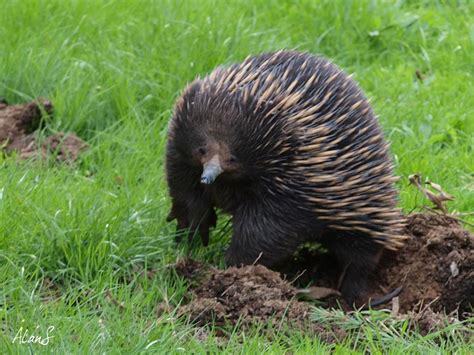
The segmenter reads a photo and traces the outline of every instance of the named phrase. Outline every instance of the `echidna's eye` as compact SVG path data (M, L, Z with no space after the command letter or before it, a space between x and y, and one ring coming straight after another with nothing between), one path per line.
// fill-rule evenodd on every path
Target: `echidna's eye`
M229 162L232 163L234 163L238 160L234 157L236 156L232 156L229 158Z
M198 153L202 156L204 156L206 153L206 149L202 147L198 148Z

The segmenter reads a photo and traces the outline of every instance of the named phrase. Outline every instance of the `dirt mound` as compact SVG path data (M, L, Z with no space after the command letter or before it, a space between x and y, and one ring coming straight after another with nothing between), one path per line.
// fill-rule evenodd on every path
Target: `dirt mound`
M16 139L7 147L7 152L17 152L20 158L26 159L33 158L44 158L51 154L55 156L56 160L62 162L72 162L77 160L81 152L85 151L88 147L88 145L78 137L73 134L68 134L61 132L48 137L43 142L38 142L34 134L26 135Z
M460 315L471 311L474 304L474 234L462 227L454 218L442 215L417 213L407 216L406 234L409 236L404 247L397 252L385 252L378 273L373 277L368 297L375 300L401 286L403 290L398 297L400 314L418 310L429 304L433 310L446 312L459 311ZM330 254L320 248L305 246L280 270L289 280L299 274L295 284L303 288L310 284L337 289L339 276L342 272L335 258ZM340 304L347 310L351 308L339 297L331 297L325 301L328 306L336 306ZM388 308L389 304L377 308Z
M310 305L296 300L296 289L281 278L279 273L272 271L261 265L247 266L240 268L233 267L223 270L208 268L192 260L186 260L179 263L176 269L179 274L194 281L204 269L209 276L202 284L193 289L193 300L179 309L178 316L188 316L195 324L204 325L213 322L217 325L238 324L245 327L257 323L263 324L270 321L275 325L279 325L282 320L287 325L303 329L308 329L319 334L323 339L330 341L343 338L346 334L342 329L325 326L310 321Z
M256 321L265 320L273 315L279 320L286 312L290 318L298 320L305 320L309 312L309 306L302 302L290 302L296 294L294 288L286 282L282 280L279 274L260 265L238 268L232 267L225 270L215 270L206 282L194 290L196 301L192 303L189 310L193 318L198 322L202 319L205 323L209 321L211 314L217 324L223 324L227 321L235 323L241 318Z
M451 312L459 309L460 314L470 312L474 304L474 234L463 228L456 220L447 216L431 214L413 214L408 217L407 232L411 237L403 248L386 267L381 270L378 282L388 289L401 285L405 288L399 298L400 304L400 311L405 312L420 306L430 304L433 310Z
M5 100L0 100L0 143L4 144L5 142L10 143L23 136L36 130L39 126L41 118L43 113L52 114L53 110L53 106L49 100L43 98L39 98L34 102L17 105L8 105Z
M48 99L40 98L33 102L17 105L8 105L5 100L0 100L0 144L6 153L16 152L20 158L26 159L35 157L40 158L53 154L58 161L67 162L77 161L78 155L88 147L86 143L73 134L66 134L61 132L48 137L43 141L39 141L33 132L39 128L43 114L48 115L52 115L53 111L53 105Z

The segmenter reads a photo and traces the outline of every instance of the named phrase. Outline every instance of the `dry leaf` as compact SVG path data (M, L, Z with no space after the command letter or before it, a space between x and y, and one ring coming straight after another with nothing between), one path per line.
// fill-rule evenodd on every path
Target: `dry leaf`
M453 196L445 192L439 184L426 180L424 184L428 185L438 193L435 193L423 186L421 176L417 174L409 175L409 180L411 184L415 185L425 196L427 198L434 204L436 209L441 210L445 214L447 214L447 207L445 206L445 202L454 200Z

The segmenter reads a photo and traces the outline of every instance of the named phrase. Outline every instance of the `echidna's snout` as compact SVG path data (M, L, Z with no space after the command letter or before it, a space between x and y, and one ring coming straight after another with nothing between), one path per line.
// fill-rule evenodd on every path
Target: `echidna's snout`
M216 179L223 171L223 170L220 163L219 156L220 155L216 154L208 161L203 165L203 172L201 176L201 180L200 180L202 184L206 184L208 185L213 183Z

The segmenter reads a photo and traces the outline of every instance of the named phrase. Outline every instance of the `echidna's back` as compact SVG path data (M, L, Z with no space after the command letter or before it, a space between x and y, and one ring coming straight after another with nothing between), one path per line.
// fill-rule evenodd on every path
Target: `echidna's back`
M218 68L190 89L205 95L195 95L194 108L206 107L206 114L202 114L203 125L232 127L234 134L230 134L242 156L251 157L265 171L267 180L272 179L276 193L290 193L302 200L330 229L358 232L369 235L390 248L398 246L403 238L400 212L395 208L396 202L395 178L392 171L392 162L381 130L366 98L353 80L336 66L324 58L305 53L282 51L247 58L243 63Z

